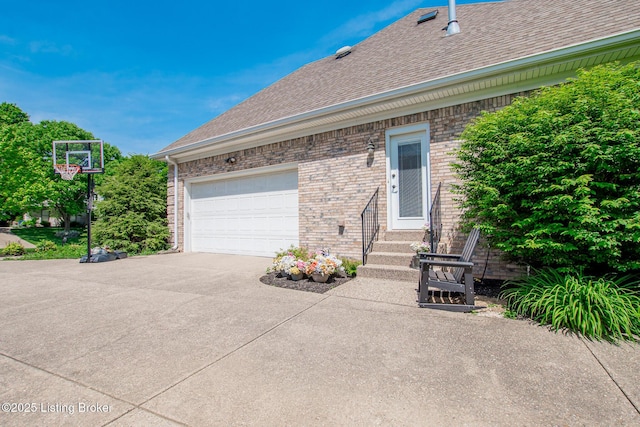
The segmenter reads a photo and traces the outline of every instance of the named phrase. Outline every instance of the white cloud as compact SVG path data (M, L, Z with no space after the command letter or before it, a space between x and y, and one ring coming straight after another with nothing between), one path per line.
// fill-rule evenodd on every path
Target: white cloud
M238 102L252 95L294 71L303 65L333 54L336 47L340 47L349 40L366 38L376 31L380 25L404 15L420 6L423 0L397 0L383 9L371 12L355 17L327 34L318 40L315 46L308 46L304 51L294 52L265 63L257 64L252 67L236 71L232 74L222 77L223 81L233 86L246 88L246 96L234 95ZM212 104L212 111L217 109L221 106L232 107L231 102L235 98L223 97L221 102Z
M419 7L424 2L421 0L397 0L383 9L366 13L349 20L323 37L322 41L327 44L332 44L341 43L345 40L356 38L363 38L371 35L379 24L385 23L393 19L398 18Z
M214 97L209 97L205 99L205 104L208 112L215 116L216 116L224 112L246 99L246 96L236 93L232 93L232 94Z
M203 80L189 77L154 74L133 75L122 72L112 73L87 72L54 78L3 67L4 72L0 73L0 101L16 104L29 115L34 123L46 120L69 121L118 147L125 153L154 153L211 118L211 113L205 104L210 98L204 99Z
M66 55L70 55L73 51L73 47L67 44L60 46L53 42L47 41L33 41L29 43L29 48L32 53L50 53Z
M10 45L13 46L17 44L17 40L8 36L0 34L0 44Z

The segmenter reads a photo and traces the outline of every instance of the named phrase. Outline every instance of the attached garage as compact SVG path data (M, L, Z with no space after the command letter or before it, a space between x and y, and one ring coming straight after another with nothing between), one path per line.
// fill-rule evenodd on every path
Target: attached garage
M188 186L185 219L187 242L187 249L196 252L206 252L251 255L272 257L276 251L298 244L298 169L246 176L227 177L201 182L193 182Z

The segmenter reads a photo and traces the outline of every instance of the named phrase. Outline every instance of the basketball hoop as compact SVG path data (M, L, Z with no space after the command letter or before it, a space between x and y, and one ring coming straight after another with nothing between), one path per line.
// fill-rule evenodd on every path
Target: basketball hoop
M57 164L53 166L57 174L61 174L62 179L67 180L72 180L77 173L81 171L81 167L77 165L71 164Z

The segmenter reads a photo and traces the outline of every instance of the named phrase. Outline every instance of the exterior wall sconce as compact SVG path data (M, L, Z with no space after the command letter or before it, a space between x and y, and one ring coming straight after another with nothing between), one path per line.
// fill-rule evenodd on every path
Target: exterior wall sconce
M370 137L366 146L366 148L369 154L373 154L376 148L376 147L375 143L371 137Z
M228 158L225 161L226 163L231 164L235 164L237 160L236 157L232 156Z

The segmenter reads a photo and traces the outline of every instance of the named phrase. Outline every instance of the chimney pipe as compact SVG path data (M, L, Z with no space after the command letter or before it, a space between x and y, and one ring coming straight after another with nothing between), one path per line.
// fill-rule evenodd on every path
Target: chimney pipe
M448 0L448 25L447 27L446 36L449 36L457 34L461 31L457 20L455 6L455 0Z

